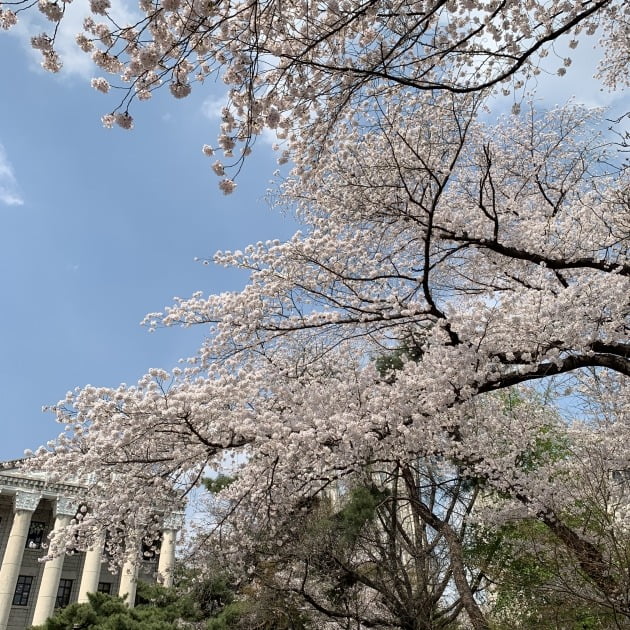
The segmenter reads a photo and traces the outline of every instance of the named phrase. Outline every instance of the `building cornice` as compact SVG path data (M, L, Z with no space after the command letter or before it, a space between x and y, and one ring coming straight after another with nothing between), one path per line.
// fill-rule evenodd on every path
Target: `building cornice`
M43 478L21 474L13 474L6 472L0 472L0 493L4 494L6 493L13 494L17 492L26 490L39 493L44 497L60 495L80 495L84 490L81 485L67 482L50 482Z

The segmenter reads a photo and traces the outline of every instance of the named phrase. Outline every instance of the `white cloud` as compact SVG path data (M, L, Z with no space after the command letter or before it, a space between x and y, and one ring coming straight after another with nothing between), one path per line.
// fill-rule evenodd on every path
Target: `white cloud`
M90 54L82 51L76 43L76 35L83 31L83 20L89 13L84 3L69 3L65 3L65 14L59 25L56 37L56 49L59 54L63 65L59 75L65 77L73 75L83 78L91 78L96 74L101 75L102 71L92 62ZM33 62L33 68L43 72L40 67L41 59L41 54L32 48L30 43L31 37L42 32L51 33L52 23L47 20L35 10L21 14L18 24L8 32L19 38ZM118 25L132 24L138 21L139 14L131 9L125 0L111 0L110 16Z
M19 190L18 184L14 174L12 166L8 159L6 153L2 144L0 144L0 202L8 206L23 205L24 202Z
M203 102L201 107L203 115L210 120L215 121L221 119L222 113L222 109L227 106L227 93L225 93L220 96L211 96L206 98Z
M66 3L66 11L57 34L57 48L63 63L62 73L78 75L87 78L91 78L96 74L100 75L104 72L96 67L91 59L91 55L82 51L76 43L76 35L83 31L83 20L89 14L84 3ZM135 24L140 18L140 14L136 12L123 0L111 0L111 7L108 13L117 25ZM101 18L102 22L106 20Z

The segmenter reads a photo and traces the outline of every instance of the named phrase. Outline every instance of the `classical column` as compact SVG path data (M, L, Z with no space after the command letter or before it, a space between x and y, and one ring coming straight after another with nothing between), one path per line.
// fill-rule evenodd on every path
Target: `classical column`
M102 551L105 537L102 534L97 536L93 546L88 549L85 556L78 597L78 603L84 603L88 601L87 594L97 592L101 569Z
M53 614L62 570L65 557L65 553L45 562L32 621L32 625L39 625L44 623L47 618ZM55 519L53 531L56 532L67 527L76 513L76 507L70 499L61 497L57 499L55 506Z
M0 570L0 630L6 630L18 577L28 534L32 514L40 500L40 495L26 492L18 492L15 496L14 517Z
M126 597L125 601L129 607L133 608L135 604L136 591L137 585L138 565L138 561L137 557L126 559L121 570L121 575L119 587L119 597Z
M131 551L124 563L122 567L118 593L120 597L126 597L125 601L129 607L133 608L135 604L139 558L138 556L140 548L139 537L135 536L130 533L126 540L126 544L131 545L126 550L127 552Z
M158 566L158 581L166 587L172 586L173 582L173 573L175 558L175 541L176 531L172 529L163 529Z
M183 515L179 513L172 513L165 518L160 549L158 567L158 579L164 586L169 587L173 585L173 574L175 562L175 544L177 531L181 528L183 520Z

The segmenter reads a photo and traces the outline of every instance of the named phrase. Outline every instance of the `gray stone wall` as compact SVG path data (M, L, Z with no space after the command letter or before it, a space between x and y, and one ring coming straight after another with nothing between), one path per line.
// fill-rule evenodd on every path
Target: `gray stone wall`
M23 630L29 626L32 619L42 576L44 564L39 560L45 553L45 548L33 549L25 548L21 567L19 575L32 576L33 580L27 606L12 606L8 623L7 630ZM72 581L70 604L77 601L82 570L85 557L84 552L65 556L61 575L61 579ZM0 558L3 557L13 519L13 496L0 496ZM31 522L45 522L44 543L47 535L54 527L53 509L53 501L42 499L32 516ZM109 572L106 561L101 566L101 572L99 581L111 584L110 594L117 595L120 579L120 574L113 575Z

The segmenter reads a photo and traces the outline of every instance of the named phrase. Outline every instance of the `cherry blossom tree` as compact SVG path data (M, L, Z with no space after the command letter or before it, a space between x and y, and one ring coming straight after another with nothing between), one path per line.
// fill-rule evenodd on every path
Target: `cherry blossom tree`
M348 628L357 626L410 629L452 627L465 610L474 627L556 627L587 619L596 627L625 628L628 620L619 610L627 605L629 579L627 514L629 491L624 470L611 474L611 443L617 443L618 436L607 436L608 422L591 416L588 422L603 423L599 431L582 431L580 427L569 427L535 394L528 398L512 391L500 397L506 429L515 430L536 414L541 424L527 426L528 442L504 432L493 438L502 440L495 451L503 460L500 470L510 473L498 490L482 467L475 473L470 461L457 465L456 457L407 458L405 462L381 459L345 476L330 493L302 501L298 508L274 518L281 526L270 531L266 522L259 522L254 539L243 558L240 531L224 532L216 547L207 545L207 532L235 506L221 498L213 507L213 519L199 527L200 539L189 554L201 572L204 566L236 566L242 556L242 573L249 594L278 593L277 597L299 598L315 620L314 627ZM619 587L614 602L592 579L593 568ZM583 554L574 554L575 543L587 548L591 570L585 570ZM601 376L582 378L584 387L592 386ZM533 493L544 509L530 510ZM598 399L589 392L588 401Z
M481 516L480 539L487 558L488 545L498 552L483 569L494 586L490 589L491 599L502 598L508 609L492 611L494 619L504 618L499 627L553 627L590 620L594 627L623 628L627 626L627 611L628 593L628 530L626 522L629 494L625 468L617 469L627 459L616 442L619 422L591 413L580 422L569 426L558 418L540 433L532 449L519 455L519 466L532 471L542 465L546 472L537 471L538 485L545 493L545 508L533 514L523 510L527 505L532 492L522 487L511 492L494 495L481 510L489 510L487 517ZM586 371L572 379L578 390L585 391L601 380L608 381L610 375L596 371ZM589 405L600 397L589 391Z
M346 478L380 462L413 463L425 458L443 458L544 525L566 548L602 603L628 617L627 566L611 562L601 544L563 518L582 490L567 483L576 461L594 466L576 479L598 479L610 489L612 472L628 469L630 237L627 146L621 118L616 136L602 113L574 104L546 111L522 100L520 90L532 86L555 42L565 37L570 49L595 31L603 38L602 79L611 90L628 84L628 3L611 0L572 2L254 2L141 2L137 24L120 26L112 21L107 0L94 0L88 17L78 43L105 72L121 76L124 97L104 123L132 127L130 105L166 83L175 97L187 96L194 82L218 72L230 89L217 145L224 155L212 165L225 193L235 189L229 171L238 168L263 128L274 130L293 169L273 198L277 205L295 212L304 229L285 242L254 243L241 251L216 253L215 263L249 270L251 278L243 291L207 296L200 292L146 318L148 327L206 325L208 338L197 354L169 373L153 369L134 386L86 387L71 393L54 408L66 431L29 463L53 474L70 471L87 480L89 512L70 527L67 545L89 544L100 527L108 528L113 559L134 553L132 531L154 541L161 526L156 514L169 511L209 471L231 466L238 480L219 494L227 507L216 525L217 535L239 538L243 554L262 529L282 543L292 516ZM530 467L522 464L549 428L549 411L528 388L562 375L580 382L586 369L597 377L586 381L593 420L564 427L579 457L545 457ZM53 24L53 32L33 38L50 70L60 67L53 40L66 3L41 0L37 6ZM513 114L490 123L487 100L503 92L514 95ZM31 2L2 2L1 24L10 27ZM628 527L623 491L620 495L610 532ZM464 607L475 628L487 627L473 595ZM526 403L505 412L505 392L515 387ZM396 366L384 373L378 359L397 351ZM108 92L110 81L97 77L94 88ZM572 60L565 58L554 71L563 76ZM58 536L50 553L59 553L67 542ZM466 584L457 585L464 606Z
M422 458L440 458L457 465L462 473L510 501L488 512L487 520L529 515L545 525L574 559L600 602L622 615L629 615L627 565L612 562L605 548L564 516L586 490L570 479L596 479L613 496L611 471L625 471L628 460L628 239L627 174L613 138L597 131L602 114L571 105L541 114L534 109L491 126L479 118L480 96L421 92L413 99L405 90L403 99L365 103L358 123L339 129L336 142L323 148L319 162L296 161L295 174L286 181L277 202L294 205L305 229L286 242L255 243L243 252L218 253L216 263L249 269L251 280L241 292L177 300L167 311L147 316L148 326L206 325L209 335L198 355L170 373L153 370L134 387L86 388L70 394L55 409L67 431L30 463L56 474L70 469L89 480L89 515L69 529L75 538L105 527L121 535L110 540L113 553L123 553L125 532L143 528L149 541L157 536L156 512L166 511L208 471L225 469L230 457L237 480L218 495L227 507L215 524L216 534L238 542L239 553L246 554L262 530L282 545L289 540L292 519L343 479L380 462L416 462ZM596 371L600 394L590 393L593 421L571 425L568 437L578 457L537 457L536 466L524 464L549 430L549 412L524 385L589 368ZM456 587L475 628L488 627L463 578ZM627 529L627 495L621 492L609 532L614 537ZM506 412L504 391L518 386L523 403ZM444 525L415 501L427 524L445 535ZM593 461L593 472L572 477L572 467ZM397 349L390 371L381 357ZM432 112L432 124L423 124L427 110Z

